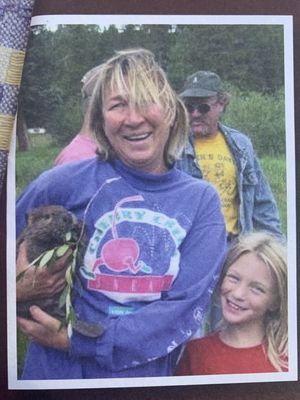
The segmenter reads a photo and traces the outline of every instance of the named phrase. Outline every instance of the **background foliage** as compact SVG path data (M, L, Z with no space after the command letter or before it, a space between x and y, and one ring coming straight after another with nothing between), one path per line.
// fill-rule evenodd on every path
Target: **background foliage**
M154 52L158 61L166 71L174 88L180 92L186 76L200 69L216 71L227 84L232 94L232 101L224 117L224 122L248 134L252 139L259 156L285 154L284 99L283 27L278 25L128 25L118 29L113 25L104 30L95 25L61 25L54 31L50 31L40 26L33 29L29 42L21 90L19 109L23 114L28 127L44 127L60 146L66 144L80 129L82 118L80 103L80 81L85 72L104 61L118 50L130 47L144 47Z

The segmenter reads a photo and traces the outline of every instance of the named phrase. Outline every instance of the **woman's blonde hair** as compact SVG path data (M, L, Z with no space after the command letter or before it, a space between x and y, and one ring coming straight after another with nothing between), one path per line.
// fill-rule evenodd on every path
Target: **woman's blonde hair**
M179 157L186 143L188 132L188 120L187 113L182 101L176 93L171 87L168 81L165 73L155 60L153 55L150 51L143 49L129 49L116 52L116 55L101 65L96 86L93 93L90 110L90 127L99 145L99 150L101 158L105 160L116 157L114 150L111 146L105 134L104 127L103 106L106 94L111 91L116 91L128 99L130 105L136 107L139 111L151 104L155 104L161 106L164 111L164 122L169 126L170 132L164 153L164 160L167 166L171 166Z
M286 247L279 239L268 233L264 232L254 232L249 234L240 236L229 250L225 263L222 275L220 282L222 282L230 266L239 258L243 255L249 253L253 253L268 266L276 281L277 289L276 309L268 311L265 317L266 345L268 358L275 368L279 371L287 367L288 341L287 290L287 274L286 251Z

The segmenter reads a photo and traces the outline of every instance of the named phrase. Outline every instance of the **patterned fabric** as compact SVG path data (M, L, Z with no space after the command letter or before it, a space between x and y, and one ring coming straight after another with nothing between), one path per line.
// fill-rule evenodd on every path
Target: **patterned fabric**
M0 0L0 192L3 184L6 169L8 152L9 150L15 115L17 110L17 99L21 78L29 29L30 21L34 0Z
M0 193L1 191L2 183L3 183L5 175L6 170L7 160L8 153L4 151L0 151L0 186Z

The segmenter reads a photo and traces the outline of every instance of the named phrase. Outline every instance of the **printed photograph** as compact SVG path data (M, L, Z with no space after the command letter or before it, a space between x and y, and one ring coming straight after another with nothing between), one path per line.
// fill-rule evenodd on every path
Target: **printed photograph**
M15 156L10 160L9 171L13 183L9 189L8 214L12 217L8 235L15 239L8 245L8 255L14 268L8 271L9 384L11 389L42 389L152 386L291 381L297 379L296 259L293 58L292 16L220 16L219 20L208 16L86 16L33 17L20 90L16 128Z

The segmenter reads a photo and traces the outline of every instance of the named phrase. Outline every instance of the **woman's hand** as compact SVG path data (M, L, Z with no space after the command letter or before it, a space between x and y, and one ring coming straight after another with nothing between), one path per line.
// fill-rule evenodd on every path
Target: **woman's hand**
M34 321L26 319L19 317L17 319L19 327L24 334L31 340L36 342L44 346L66 351L69 349L70 344L66 328L61 326L61 322L43 311L39 307L35 306L31 306L30 310L32 317Z
M47 267L28 268L29 263L27 257L25 243L21 243L19 250L16 265L17 268L16 273L17 275L27 269L27 270L23 277L17 281L16 290L18 301L24 301L38 298L51 297L56 293L62 291L65 285L65 274L67 267L66 261L70 255L70 250L62 257L57 260L50 273Z

